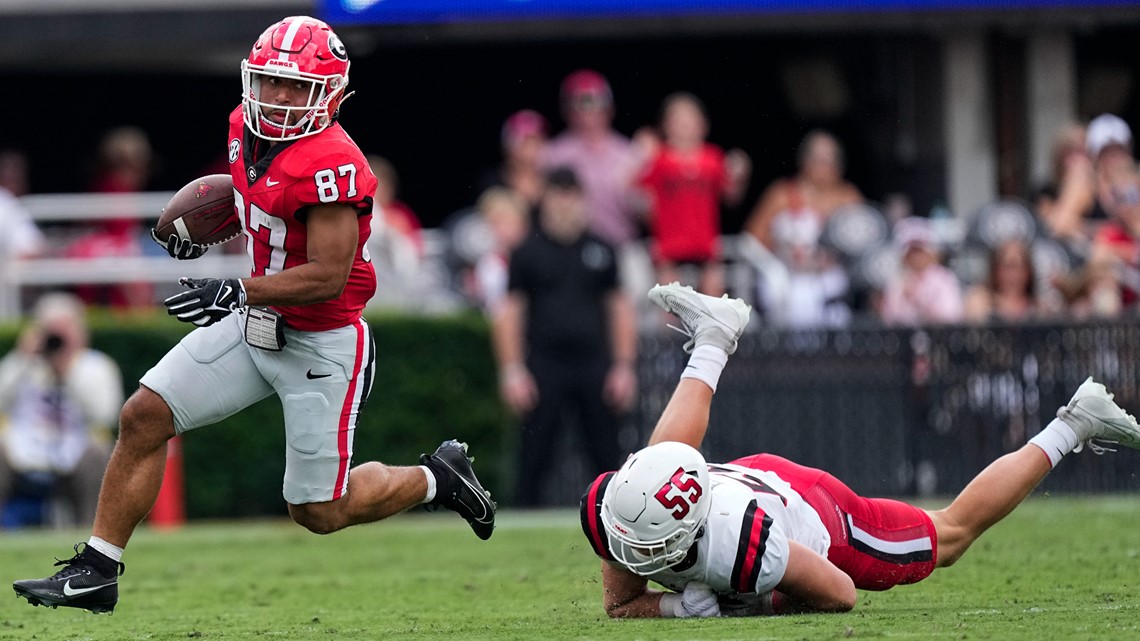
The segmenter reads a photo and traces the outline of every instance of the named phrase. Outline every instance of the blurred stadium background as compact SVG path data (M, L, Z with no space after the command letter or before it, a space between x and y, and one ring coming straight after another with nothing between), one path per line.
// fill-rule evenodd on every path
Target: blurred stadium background
M795 147L810 126L827 126L846 144L850 179L878 202L893 191L912 195L916 212L927 213L941 200L962 216L1000 195L1023 196L1047 177L1049 144L1058 126L1109 111L1135 123L1140 113L1135 87L1139 63L1126 53L1140 23L1140 9L1133 3L1104 0L839 0L832 2L721 0L569 0L432 2L421 0L278 2L267 0L10 0L0 3L0 71L18 99L5 104L5 121L22 124L5 131L4 146L25 149L31 161L33 193L76 192L86 187L84 170L104 132L119 124L144 126L161 161L151 187L172 190L218 159L224 119L241 94L235 65L264 26L284 15L306 12L329 18L352 51L353 109L344 111L343 120L365 150L380 150L400 168L404 195L430 227L475 200L474 175L499 156L499 124L514 110L529 105L559 123L558 84L567 73L583 66L601 69L615 89L618 129L626 133L655 120L662 96L683 87L706 100L714 123L713 138L752 152L757 188L790 170ZM725 217L726 232L739 231L743 211Z
M397 464L432 446L435 432L486 441L497 491L510 486L514 423L498 405L494 366L482 321L463 316L452 349L431 351L416 334L426 325L437 338L467 306L455 282L468 240L455 224L477 199L478 176L500 159L500 125L516 109L534 108L560 129L558 86L565 74L585 66L603 72L615 91L615 128L628 135L657 119L661 98L683 88L703 98L713 122L710 141L748 151L753 161L751 186L741 205L722 211L731 262L730 292L754 300L757 267L732 247L765 184L795 171L795 150L806 131L824 126L845 144L847 176L881 210L900 202L913 215L935 217L965 283L983 279L976 259L992 244L979 229L992 219L1032 240L1040 237L1029 198L1050 177L1052 140L1063 126L1108 112L1140 124L1140 59L1132 54L1140 28L1140 3L1105 0L463 0L317 0L0 0L0 80L5 88L0 148L20 150L28 159L30 193L21 200L51 238L68 239L78 222L124 215L153 220L170 192L225 160L225 117L241 97L238 64L262 29L286 15L305 13L328 19L349 47L355 92L341 119L365 152L384 155L399 169L401 199L413 206L425 227L426 265L403 297L380 292L380 337L390 330L390 387L381 386L371 412L385 438L359 440L357 458L379 457ZM1128 408L1140 407L1140 374L1133 309L1119 316L928 328L885 328L862 319L843 329L781 330L754 325L729 368L715 407L709 450L714 459L767 450L830 469L863 493L924 495L952 493L994 456L1025 443L1088 373L1103 379ZM186 441L190 516L281 514L277 435L246 441L203 432ZM152 279L160 294L177 276L240 273L241 258L214 254L196 264L177 264L148 248L142 257L91 264L56 255L2 264L0 311L14 324L43 290L83 283ZM144 130L155 155L145 194L122 201L86 193L101 137L124 124ZM676 339L656 332L658 317L647 317L639 364L642 398L623 433L623 445L643 443L683 364ZM128 388L179 334L161 319L141 330L112 314L96 324L95 345L119 358ZM1126 491L1139 489L1140 458L1126 451L1111 459L1070 461L1048 483L1054 491ZM587 477L570 436L548 500L572 504ZM438 379L407 383L417 358L439 364ZM243 470L233 452L265 447L266 463ZM439 405L440 385L453 401L451 413ZM0 342L12 345L14 328Z

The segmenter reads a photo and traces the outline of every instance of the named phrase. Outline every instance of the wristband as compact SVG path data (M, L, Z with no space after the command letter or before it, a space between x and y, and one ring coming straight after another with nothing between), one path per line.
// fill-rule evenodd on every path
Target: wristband
M682 595L677 593L667 592L661 595L659 607L662 618L686 618L686 614L682 602Z

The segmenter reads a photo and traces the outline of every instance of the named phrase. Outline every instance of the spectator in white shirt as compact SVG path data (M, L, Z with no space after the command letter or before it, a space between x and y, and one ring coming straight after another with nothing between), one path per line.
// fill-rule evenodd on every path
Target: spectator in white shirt
M71 294L53 293L42 297L36 306L32 322L21 335L16 348L0 361L0 415L5 418L5 428L0 434L0 502L7 501L20 479L32 475L49 479L55 494L71 505L78 525L93 523L102 476L110 455L111 432L123 401L123 391L120 370L110 357L89 347L84 308L80 300Z

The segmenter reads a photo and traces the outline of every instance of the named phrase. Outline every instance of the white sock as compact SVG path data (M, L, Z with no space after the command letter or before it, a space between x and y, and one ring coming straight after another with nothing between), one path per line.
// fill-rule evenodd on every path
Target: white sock
M713 345L706 344L696 346L691 354L687 365L680 378L694 378L705 383L715 392L721 374L728 360L728 353L723 349Z
M1057 417L1040 432L1029 440L1029 443L1035 445L1043 450L1050 461L1054 468L1065 455L1073 451L1081 443L1073 429Z
M120 562L124 549L116 546L96 536L91 536L88 541L87 545L115 562Z
M425 474L427 482L427 491L425 497L420 503L428 503L435 499L437 491L437 485L434 473L427 466L420 465L419 467Z

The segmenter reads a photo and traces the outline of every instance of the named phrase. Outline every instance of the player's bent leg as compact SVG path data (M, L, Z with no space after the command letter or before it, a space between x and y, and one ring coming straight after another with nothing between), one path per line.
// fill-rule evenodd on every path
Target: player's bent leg
M949 506L942 510L928 512L938 532L938 567L947 567L955 563L978 537L1008 514L1021 503L1052 468L1048 460L1036 446L1026 445L1019 450L1000 457L975 477Z
M170 408L158 394L143 385L124 404L120 417L120 432L104 477L92 534L120 548L125 547L135 528L152 508L160 488L165 468L167 441L175 435L173 416Z
M367 462L351 470L347 492L337 500L289 505L289 512L294 521L316 534L327 534L349 526L377 521L401 512L422 502L427 493L427 480L423 471L415 467L391 467L378 462Z
M687 444L695 448L700 447L708 427L713 391L707 384L694 378L682 378L675 389L673 395L659 419L648 441L648 446L667 441L675 441Z
M897 585L914 583L924 579L934 570L937 545L937 531L929 516L923 510L894 499L866 498L857 494L838 478L822 470L804 466L772 454L759 454L731 461L733 465L773 472L792 486L816 513L830 536L830 546L826 558L851 578L858 589L885 590Z
M1019 505L1062 458L1070 452L1080 451L1086 443L1098 455L1110 449L1094 441L1109 442L1140 449L1140 428L1133 417L1117 405L1104 386L1090 377L1077 389L1069 403L1058 410L1057 418L1019 450L997 459L970 482L948 508L930 514L939 532L939 567L951 566L983 532L1006 516Z

